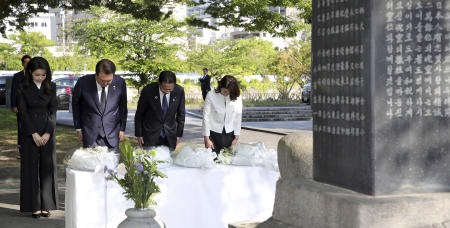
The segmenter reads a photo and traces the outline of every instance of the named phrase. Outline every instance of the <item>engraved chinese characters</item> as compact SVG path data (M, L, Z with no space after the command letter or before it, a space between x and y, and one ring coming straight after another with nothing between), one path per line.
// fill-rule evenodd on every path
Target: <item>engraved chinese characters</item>
M450 19L450 15L446 10L450 9L447 5L445 10L443 1L415 1L409 0L399 1L390 0L385 2L385 22L386 64L386 71L387 77L385 82L388 108L386 115L390 118L396 118L405 117L410 118L414 116L423 117L450 117L449 97L450 93L450 43L450 29L447 24Z
M450 2L431 0L313 0L312 80L312 96L314 147L314 179L372 195L412 192L450 191L450 139L450 111L449 107L450 79Z

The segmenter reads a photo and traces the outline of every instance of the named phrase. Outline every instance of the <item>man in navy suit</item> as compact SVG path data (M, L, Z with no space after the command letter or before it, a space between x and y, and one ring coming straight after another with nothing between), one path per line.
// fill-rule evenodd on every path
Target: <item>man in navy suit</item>
M185 95L183 87L176 84L176 77L174 73L170 71L164 71L160 73L158 82L155 82L148 85L142 90L139 100L135 116L135 135L138 139L139 144L144 147L157 146L163 145L167 146L173 151L183 135L185 116Z
M128 111L127 108L127 102L126 83L120 76L114 75L116 69L114 63L107 59L103 59L96 64L96 75L85 75L78 80L73 90L72 105L74 125L77 131L78 138L82 141L84 147L105 146L112 150L119 152L119 142L122 138L125 130Z
M17 123L18 129L20 129L20 121L18 109L18 101L17 92L19 85L23 80L25 76L25 70L28 63L31 59L32 58L28 55L24 55L21 59L22 65L24 69L14 74L12 81L11 92L10 101L12 110L17 116ZM19 130L18 131L18 141L19 153L20 151L21 143Z
M210 75L208 75L208 70L207 68L203 68L203 74L204 74L200 79L202 95L203 99L205 100L207 94L211 89L210 85L211 79Z

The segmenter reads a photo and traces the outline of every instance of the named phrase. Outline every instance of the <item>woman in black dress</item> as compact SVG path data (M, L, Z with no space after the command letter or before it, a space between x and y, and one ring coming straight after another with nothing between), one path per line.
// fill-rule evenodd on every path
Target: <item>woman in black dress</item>
M24 81L19 86L18 94L19 92L18 104L22 123L20 131L22 139L21 178L20 201L20 212L32 212L32 218L46 217L50 216L50 210L57 210L57 181L56 168L55 141L56 111L57 107L56 92L56 86L51 80L51 73L48 61L41 57L36 57L31 59L26 68Z

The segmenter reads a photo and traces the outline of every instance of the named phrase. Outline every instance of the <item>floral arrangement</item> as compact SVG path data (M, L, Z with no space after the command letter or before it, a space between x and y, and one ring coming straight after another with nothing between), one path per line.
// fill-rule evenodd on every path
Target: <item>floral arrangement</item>
M231 165L232 163L233 158L235 155L230 148L225 148L220 151L221 152L217 155L217 159L214 161L217 163L227 165Z
M117 153L116 155L113 151L109 151L107 147L103 147L97 146L99 147L81 148L76 150L70 157L66 164L71 169L87 171L101 172L104 166L112 167L116 167L118 163L119 159Z
M154 196L161 191L156 182L157 178L167 178L165 174L158 170L158 163L166 163L166 161L155 160L156 152L155 150L147 151L140 149L134 150L129 142L120 143L120 152L122 157L123 163L118 166L119 173L105 166L104 171L108 173L107 179L115 180L124 190L124 195L127 199L131 199L135 204L135 208L140 209L147 208L151 205L156 205L156 203L153 199ZM120 175L121 168L124 172L124 175Z

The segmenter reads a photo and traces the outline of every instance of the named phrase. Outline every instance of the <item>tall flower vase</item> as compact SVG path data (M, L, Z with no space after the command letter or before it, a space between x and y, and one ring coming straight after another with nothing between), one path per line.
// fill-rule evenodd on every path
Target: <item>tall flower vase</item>
M130 208L125 211L127 218L119 224L118 228L165 228L165 224L156 217L155 219L156 213L155 209L149 208L141 209L131 208Z

